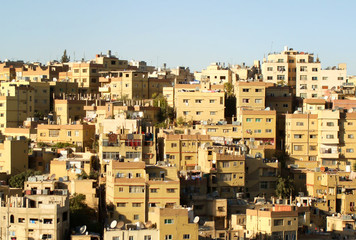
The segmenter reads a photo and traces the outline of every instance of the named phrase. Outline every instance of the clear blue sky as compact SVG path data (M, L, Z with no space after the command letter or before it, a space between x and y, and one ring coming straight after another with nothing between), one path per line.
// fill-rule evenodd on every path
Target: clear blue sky
M0 45L0 60L7 59L45 62L51 59L59 59L66 48L72 59L81 59L84 55L86 59L94 58L96 53L105 52L109 49L123 59L144 60L153 65L166 63L171 68L179 65L188 66L194 70L200 70L213 62L223 62L237 64L244 62L251 66L254 59L262 60L263 56L272 51L282 51L284 44L297 50L313 52L319 55L323 67L335 65L341 62L348 63L348 74L356 74L356 46L355 41L356 1L315 0L281 1L250 0L238 1L183 0L177 1L164 0L160 1L138 0L134 1L74 0L50 1L44 0L22 1L5 1L1 3L2 27Z

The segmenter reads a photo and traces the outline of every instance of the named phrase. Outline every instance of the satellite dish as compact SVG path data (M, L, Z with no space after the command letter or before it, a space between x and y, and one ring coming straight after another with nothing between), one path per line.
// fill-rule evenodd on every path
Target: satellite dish
M134 162L139 162L141 160L138 158L134 158Z
M199 216L196 216L193 221L194 223L198 223L200 219Z
M79 230L80 234L84 234L86 232L87 228L86 224L85 226L84 224L82 227L81 226Z
M113 229L117 226L117 221L115 220L113 220L110 225L110 228Z
M122 221L121 221L117 223L116 228L121 229L124 225L125 223Z
M57 175L53 174L50 176L50 180L54 180L56 176Z

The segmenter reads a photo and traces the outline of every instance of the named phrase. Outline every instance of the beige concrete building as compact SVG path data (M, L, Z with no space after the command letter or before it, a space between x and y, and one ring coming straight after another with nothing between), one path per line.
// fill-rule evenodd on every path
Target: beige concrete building
M109 219L111 220L115 219L126 223L145 222L149 219L148 213L150 207L165 207L172 208L175 206L179 206L180 197L180 188L177 170L175 167L161 166L149 166L142 162L127 162L111 161L107 168L106 175L107 179L106 184L106 199L109 209Z
M215 123L219 121L224 121L225 116L225 93L221 90L215 90L211 89L203 90L199 90L200 86L195 86L198 88L191 88L195 85L188 85L189 89L180 86L176 86L175 99L175 104L176 115L177 119L182 118L185 122L192 121L206 121L211 123Z
M266 93L266 83L262 82L237 82L234 87L235 87L234 92L235 90L236 100L236 105L237 109L241 109L260 110L264 109L266 105L265 101Z
M83 119L86 115L86 111L84 109L85 106L90 106L95 103L93 102L95 101L88 100L66 99L55 99L54 102L54 121L58 124L62 125L71 123L75 121L79 121Z
M199 80L199 81L203 80L207 80L212 84L218 84L231 83L232 81L232 73L230 69L226 67L225 67L219 63L211 63L211 65L210 65L200 73L196 72L194 74L195 79Z
M75 145L80 150L84 150L85 146L86 147L92 148L94 139L95 131L95 126L93 125L84 124L64 125L58 125L50 124L48 125L42 124L37 126L37 142L42 142L51 144L60 143L67 143Z
M19 137L15 138L11 137L8 137L0 141L0 171L10 175L15 175L27 170L29 166L28 165L28 153L29 149L28 142L24 137Z
M246 209L246 237L249 238L269 237L273 239L297 239L298 225L298 219L297 221L298 214L293 208L292 206L281 206L277 205L272 208L250 209Z
M56 240L65 239L69 234L69 203L67 195L28 195L24 197L11 197L0 206L0 214L2 221L0 225L2 239L19 239L23 240L28 239L52 239Z

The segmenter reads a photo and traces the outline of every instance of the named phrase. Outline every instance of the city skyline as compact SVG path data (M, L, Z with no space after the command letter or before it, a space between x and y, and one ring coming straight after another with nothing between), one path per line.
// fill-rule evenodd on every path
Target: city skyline
M108 1L104 4L93 1L63 1L62 5L54 7L49 3L19 1L15 3L9 2L4 3L4 9L8 9L3 15L4 19L12 20L3 26L3 31L9 34L2 41L0 60L17 60L46 62L50 60L59 59L66 48L71 60L92 59L97 53L104 52L110 49L122 59L144 60L150 65L161 66L166 62L168 67L185 66L197 71L207 67L212 62L219 62L252 65L253 60L261 60L270 52L281 52L286 45L299 51L312 52L320 58L323 68L347 62L349 76L356 73L356 66L352 54L356 49L352 42L353 36L340 38L352 27L352 3L325 1L308 3L304 1L286 4L281 1L259 2L225 1L224 4L216 5L210 1L179 2L180 4L155 1L148 3L143 1L129 2L120 2Z

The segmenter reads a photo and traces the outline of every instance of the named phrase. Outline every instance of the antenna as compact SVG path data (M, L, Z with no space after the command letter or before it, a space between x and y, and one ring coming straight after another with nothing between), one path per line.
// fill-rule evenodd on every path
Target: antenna
M198 223L200 219L199 216L196 216L193 221L194 223Z
M86 224L85 226L84 224L82 227L81 226L79 230L80 234L84 234L86 232L87 228Z
M116 224L118 224L116 220L113 220L110 224L110 228L113 229L118 225Z

